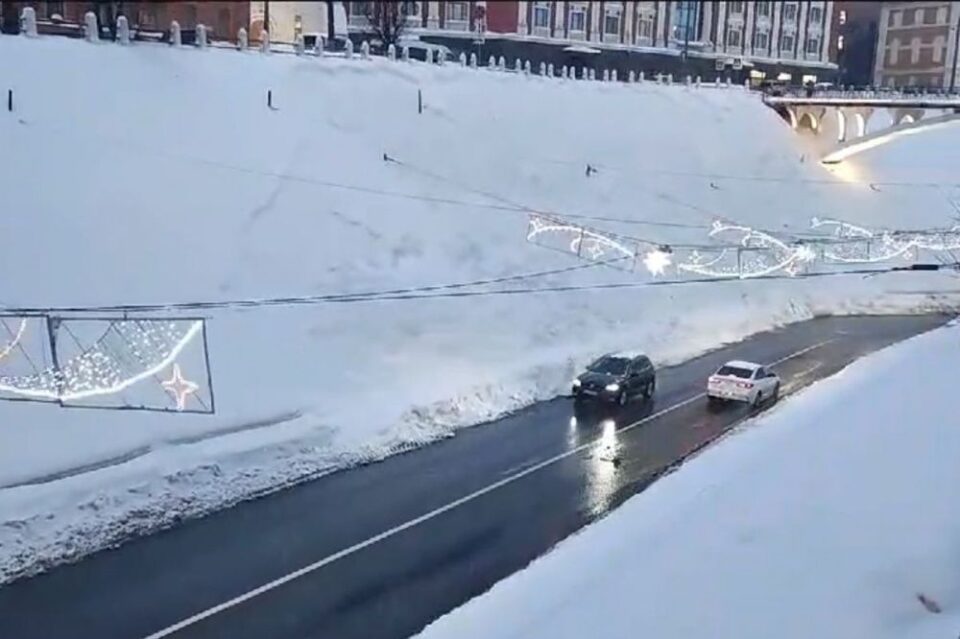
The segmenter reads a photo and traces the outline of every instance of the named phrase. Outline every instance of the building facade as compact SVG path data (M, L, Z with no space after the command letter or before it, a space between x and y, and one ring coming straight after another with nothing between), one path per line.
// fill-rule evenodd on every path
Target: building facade
M874 71L874 84L889 87L958 88L958 39L960 35L960 0L933 2L883 2L880 15L877 52Z
M833 1L602 1L517 1L465 2L434 1L410 2L411 33L417 33L421 39L446 45L455 51L477 51L482 64L490 55L529 60L536 66L540 62L620 70L624 77L627 70L699 75L710 79L721 73L739 80L746 77L790 80L797 83L806 80L830 80L837 70L829 55L834 6ZM363 35L364 2L347 2L352 32Z
M18 19L23 7L33 7L39 21L81 24L87 11L95 12L102 27L111 28L115 23L116 17L122 15L126 16L132 28L150 31L167 31L172 21L176 20L184 30L192 30L200 23L212 29L211 36L218 39L234 40L240 27L249 28L250 20L250 2L220 1L167 2L129 1L119 2L47 1L17 2L5 1L0 9L5 20L10 16Z
M881 2L853 1L835 1L831 34L829 58L838 64L837 83L844 86L865 87L873 84L881 8Z

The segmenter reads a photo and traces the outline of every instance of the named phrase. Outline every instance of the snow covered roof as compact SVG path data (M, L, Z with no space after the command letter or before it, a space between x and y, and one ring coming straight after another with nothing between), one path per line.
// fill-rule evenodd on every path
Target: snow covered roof
M741 360L731 360L726 363L725 366L754 370L761 367L761 365L756 363L749 362Z
M646 355L644 352L639 350L625 349L625 350L609 353L609 356L613 357L626 358L631 360L641 356Z

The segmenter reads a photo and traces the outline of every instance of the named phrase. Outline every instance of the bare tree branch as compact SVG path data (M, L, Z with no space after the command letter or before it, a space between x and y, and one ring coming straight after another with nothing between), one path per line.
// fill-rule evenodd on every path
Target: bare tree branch
M381 46L385 49L391 44L397 45L407 25L407 18L411 13L411 2L371 1L364 4L364 15L376 38L381 41Z

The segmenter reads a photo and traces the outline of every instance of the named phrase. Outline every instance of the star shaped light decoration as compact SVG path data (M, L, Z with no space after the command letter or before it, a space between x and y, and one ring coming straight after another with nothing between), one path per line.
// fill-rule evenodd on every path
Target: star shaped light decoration
M183 377L179 364L174 364L173 369L172 376L169 380L162 382L163 389L172 396L176 403L176 411L184 411L188 397L199 391L199 386L195 383Z
M661 249L655 249L648 252L644 259L644 265L653 276L663 275L667 267L671 265L672 261L669 253Z

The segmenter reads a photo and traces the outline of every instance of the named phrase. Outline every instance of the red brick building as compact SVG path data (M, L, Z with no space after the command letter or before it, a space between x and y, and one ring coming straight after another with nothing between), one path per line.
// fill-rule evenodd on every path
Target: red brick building
M162 31L168 30L172 21L176 20L183 29L194 29L198 23L213 29L213 37L220 39L235 39L239 27L249 28L250 18L250 1L151 2L147 1L51 1L13 2L5 0L1 4L4 22L9 22L12 16L18 16L25 5L35 9L39 21L61 20L68 23L82 23L85 12L92 11L98 15L101 26L108 27L115 23L115 18L120 15L126 16L132 28Z

